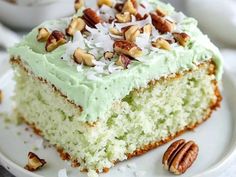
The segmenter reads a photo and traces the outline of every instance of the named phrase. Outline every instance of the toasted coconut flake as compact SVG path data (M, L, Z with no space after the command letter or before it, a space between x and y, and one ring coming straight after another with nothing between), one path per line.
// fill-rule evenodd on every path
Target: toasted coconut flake
M100 13L100 17L101 17L103 21L108 22L109 22L110 19L114 19L115 17L115 13L116 13L114 9L105 5L104 5L99 9Z
M140 34L136 39L136 42L137 46L141 48L143 51L145 48L149 48L151 46L150 41L150 36L146 33L142 33L144 34Z

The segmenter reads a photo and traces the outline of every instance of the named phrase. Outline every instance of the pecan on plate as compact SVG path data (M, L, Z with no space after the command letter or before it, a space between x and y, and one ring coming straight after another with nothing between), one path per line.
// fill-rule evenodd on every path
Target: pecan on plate
M29 152L28 155L28 163L24 168L30 171L35 171L42 167L46 164L46 161L44 159L40 159L37 155L32 152Z
M163 157L162 162L164 166L164 168L177 175L185 173L187 169L191 166L196 159L197 158L199 149L197 144L194 144L196 143L192 141L186 142L185 140L181 139L177 141L173 143L172 143L165 153Z

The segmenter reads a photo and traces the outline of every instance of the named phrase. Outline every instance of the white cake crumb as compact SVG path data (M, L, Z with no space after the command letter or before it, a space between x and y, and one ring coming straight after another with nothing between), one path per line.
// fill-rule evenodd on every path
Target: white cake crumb
M146 171L138 171L134 172L135 177L143 177L146 173Z
M58 171L58 177L68 177L67 174L67 170L66 169L62 169Z

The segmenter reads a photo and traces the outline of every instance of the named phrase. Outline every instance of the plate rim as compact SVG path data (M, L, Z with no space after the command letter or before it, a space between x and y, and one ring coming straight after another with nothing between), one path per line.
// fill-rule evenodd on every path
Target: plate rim
M232 161L232 157L236 156L236 142L234 142L231 146L231 148L227 153L221 160L211 167L203 172L192 176L190 177L207 177L212 176L223 169L224 167ZM18 177L17 174L24 174L33 177L44 177L44 176L31 172L25 169L16 163L12 161L0 151L0 165L1 165L8 171L17 177ZM233 87L236 88L236 84L234 80L232 75L228 69L224 68L224 73L222 81L226 80L232 84L233 84ZM7 72L2 76L0 77L0 81L6 74L10 74Z

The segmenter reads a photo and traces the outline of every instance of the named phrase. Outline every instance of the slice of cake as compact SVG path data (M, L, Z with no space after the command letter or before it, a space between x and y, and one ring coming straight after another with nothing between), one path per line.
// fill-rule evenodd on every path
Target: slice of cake
M143 1L127 0L122 3L108 0L99 0L96 7L90 2L92 9L86 3L76 0L76 6L77 12L73 17L47 22L36 28L17 45L9 50L12 65L15 71L16 88L15 98L18 116L36 130L42 136L58 149L64 159L72 160L72 166L78 166L80 170L87 170L91 172L105 172L116 163L144 153L169 141L187 130L192 129L209 118L213 110L220 105L221 97L218 87L222 74L222 62L220 52L198 28L196 20L187 17L183 14L175 11L173 7L156 0Z

